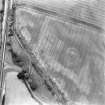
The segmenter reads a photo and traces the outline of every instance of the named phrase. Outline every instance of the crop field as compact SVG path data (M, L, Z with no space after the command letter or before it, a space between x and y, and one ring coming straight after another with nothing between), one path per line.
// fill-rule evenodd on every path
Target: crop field
M105 11L104 7L105 3L103 0L98 3L94 1L92 3L85 1L79 0L75 3L74 1L67 1L63 2L63 0L59 1L51 0L52 1L44 0L43 2L40 0L39 1L35 0L29 1L25 0L19 1L16 0L16 7L14 12L10 9L8 9L7 20L5 18L1 19L0 25L1 31L1 36L0 40L2 40L3 32L5 33L7 39L6 40L4 53L5 54L4 61L4 69L3 69L5 76L5 95L6 97L5 101L5 105L44 105L45 103L49 105L54 104L61 103L61 105L105 105L105 52ZM14 20L11 19L11 16L15 16L13 18ZM5 22L5 28L2 27ZM3 54L0 54L0 57L3 58L2 56ZM10 13L14 13L14 14L10 15ZM36 96L39 101L35 98ZM2 42L1 45L5 42ZM6 22L3 21L6 20Z

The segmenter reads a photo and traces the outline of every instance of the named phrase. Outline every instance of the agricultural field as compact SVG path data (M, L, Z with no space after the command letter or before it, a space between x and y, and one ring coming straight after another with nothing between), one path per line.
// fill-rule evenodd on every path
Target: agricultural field
M49 103L54 105L61 102L61 105L105 105L105 69L104 71L105 65L105 7L104 9L105 3L103 0L101 2L94 0L91 3L86 1L78 0L76 3L64 0L58 1L53 0L49 1L45 0L43 2L40 0L39 1L35 0L30 1L24 0L17 0L17 5L16 9L15 14L14 28L12 28L8 24L12 22L6 21L8 22L7 27L7 38L5 54L5 65L4 70L6 78L5 77L6 89L6 100L5 105L43 105L46 103L49 105ZM37 104L39 102L32 100L32 94L40 100L42 100ZM31 89L32 93L29 91L27 90ZM41 104L40 102L45 102Z

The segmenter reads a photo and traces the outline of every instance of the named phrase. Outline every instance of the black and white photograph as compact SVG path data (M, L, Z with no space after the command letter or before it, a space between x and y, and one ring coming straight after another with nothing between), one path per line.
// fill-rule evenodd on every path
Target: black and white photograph
M105 105L105 0L0 0L0 105Z

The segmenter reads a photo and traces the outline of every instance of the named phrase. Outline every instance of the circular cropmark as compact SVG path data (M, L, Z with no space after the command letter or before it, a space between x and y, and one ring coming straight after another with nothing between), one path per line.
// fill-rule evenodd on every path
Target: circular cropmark
M68 48L66 51L64 60L65 64L65 65L67 68L71 68L77 66L80 62L80 55L77 49L75 48Z

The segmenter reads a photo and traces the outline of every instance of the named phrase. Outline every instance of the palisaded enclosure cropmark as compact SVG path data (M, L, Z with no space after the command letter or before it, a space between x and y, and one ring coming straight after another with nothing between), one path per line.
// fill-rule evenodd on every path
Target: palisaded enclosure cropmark
M34 95L36 95L49 104L50 101L56 103L56 101L63 103L63 105L66 105L66 101L71 104L82 103L93 105L93 104L100 105L105 105L105 86L104 67L103 69L105 59L104 58L105 49L105 45L103 41L103 33L105 33L104 29L105 17L104 12L105 14L105 9L102 7L105 3L104 1L97 3L91 4L86 1L81 1L83 2L78 1L74 6L69 5L67 2L63 5L62 1L57 3L56 1L49 2L39 1L36 0L31 2L27 1L16 1L16 17L14 35L20 38L21 45L26 48L22 48L16 49L12 44L13 51L18 54L19 57L23 56L27 58L23 63L29 60L29 61L25 66L26 71L28 71L28 65L31 65L31 74L29 83L31 88ZM58 6L60 2L63 6ZM38 87L35 87L37 83ZM55 4L57 5L52 5L52 3ZM10 39L14 42L12 38Z

